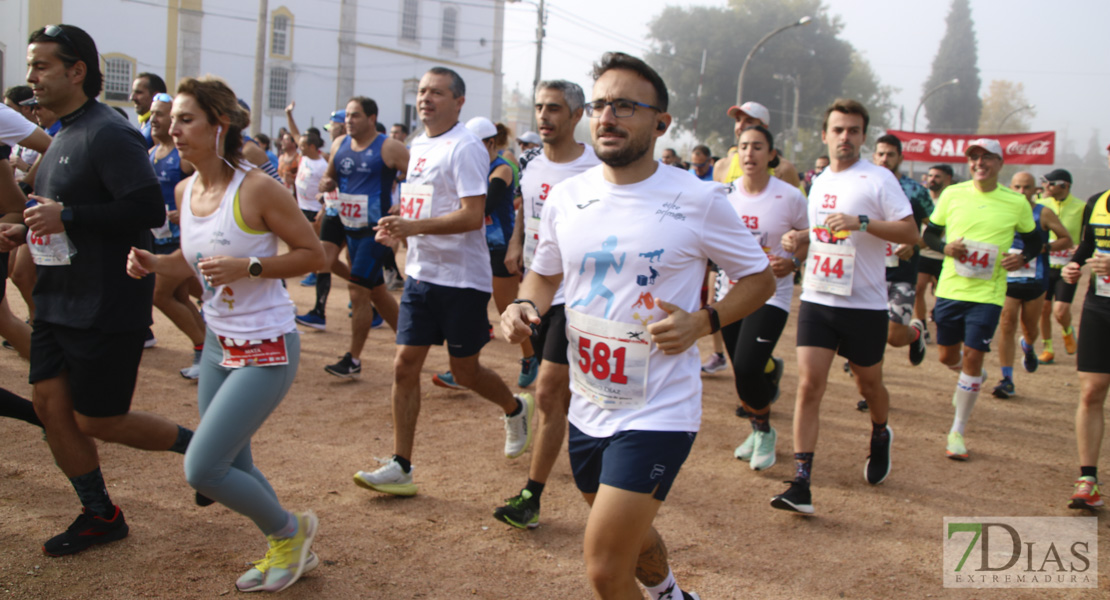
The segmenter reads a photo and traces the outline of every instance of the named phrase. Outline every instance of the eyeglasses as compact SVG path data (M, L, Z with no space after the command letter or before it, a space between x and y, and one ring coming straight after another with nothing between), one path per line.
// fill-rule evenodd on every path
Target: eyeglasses
M625 118L633 116L637 107L642 107L652 109L659 112L664 112L661 108L641 102L625 99L617 99L612 101L596 100L585 104L584 107L586 115L591 118L600 117L607 106L611 107L616 118Z
M153 101L157 102L161 102L168 103L172 104L174 98L167 93L158 93L153 97Z
M49 25L44 28L43 33L45 36L59 40L69 46L70 50L76 53L77 51L77 45L71 40L62 27L58 25Z
M1043 180L1043 183L1048 186L1058 187L1061 186L1065 185L1068 183L1065 181L1051 181Z

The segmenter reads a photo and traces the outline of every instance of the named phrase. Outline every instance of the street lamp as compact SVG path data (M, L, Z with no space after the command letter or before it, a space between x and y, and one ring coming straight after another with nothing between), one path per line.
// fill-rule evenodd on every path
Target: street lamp
M927 99L940 90L946 87L959 84L959 78L954 78L950 80L942 83L927 92L923 97L916 108L914 114L912 127L912 131L916 134L916 124L918 115L921 108ZM912 179L915 175L914 170L914 162L911 160L910 167L910 176Z
M1010 117L1019 112L1027 110L1032 110L1036 107L1030 104L1018 108L1012 111L1005 116L1001 121L998 127L998 133L1003 133L1003 127L1006 122Z
M756 43L747 55L743 63L738 77L737 96L737 105L742 104L743 100L743 85L745 73L749 63L757 50L772 37L788 29L803 26L814 20L809 16L803 16L795 22L778 28L767 34Z
M800 83L798 76L778 74L774 74L773 78L784 82L785 89L785 83L793 83L794 91L793 117L789 136L790 144L787 146L785 139L782 145L789 148L790 157L788 158L793 162L795 159L795 153L798 135L798 128ZM784 89L783 98L783 114L785 119L786 109L786 94Z

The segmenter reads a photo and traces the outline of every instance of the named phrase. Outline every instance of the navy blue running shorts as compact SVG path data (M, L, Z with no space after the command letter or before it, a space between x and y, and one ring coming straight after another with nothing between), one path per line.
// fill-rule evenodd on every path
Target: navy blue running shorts
M990 345L999 321L1002 307L992 303L981 303L938 298L934 310L933 316L937 329L937 344L943 346L952 346L962 342L968 347L984 352L990 352Z
M418 281L412 277L407 276L400 304L396 341L397 345L420 346L437 346L447 341L449 355L462 358L477 354L490 340L487 308L491 293L469 288L456 288Z
M360 237L346 236L350 263L351 283L370 289L384 284L383 264L388 253L392 253L392 249L375 241L372 234Z
M568 446L571 466L576 485L582 493L592 494L597 492L601 484L632 492L650 494L657 500L664 501L681 467L688 456L696 437L697 432L645 431L639 430L623 431L607 438L595 438L586 434L570 423Z

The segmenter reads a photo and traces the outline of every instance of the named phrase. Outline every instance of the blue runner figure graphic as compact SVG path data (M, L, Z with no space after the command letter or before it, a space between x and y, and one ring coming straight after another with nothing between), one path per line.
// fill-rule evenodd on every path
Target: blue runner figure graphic
M605 318L608 318L614 296L612 291L605 287L604 280L611 266L617 275L621 272L625 261L626 253L622 253L618 264L613 253L618 243L616 236L610 236L603 242L601 251L590 252L585 254L581 265L580 274L585 274L587 260L593 258L595 262L594 273L591 283L591 288L586 298L578 300L571 304L571 308L583 305L587 305L596 297L600 296L606 299Z

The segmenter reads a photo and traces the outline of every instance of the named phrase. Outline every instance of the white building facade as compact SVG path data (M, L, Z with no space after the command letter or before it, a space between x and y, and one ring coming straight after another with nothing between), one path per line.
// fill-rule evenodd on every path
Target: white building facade
M501 60L505 0L201 0L4 0L0 2L0 83L4 88L26 82L26 41L30 32L49 24L66 23L84 28L97 43L106 84L100 100L134 113L128 98L132 79L139 73L150 72L163 77L172 93L179 78L212 74L226 80L239 97L251 104L258 131L272 134L286 123L284 108L294 100L298 127L323 126L332 111L343 108L350 96L371 96L379 106L379 121L387 127L399 122L420 129L415 107L418 79L432 66L444 66L459 72L468 89L461 120L484 115L496 121L501 117ZM260 14L266 15L260 107L253 104Z

